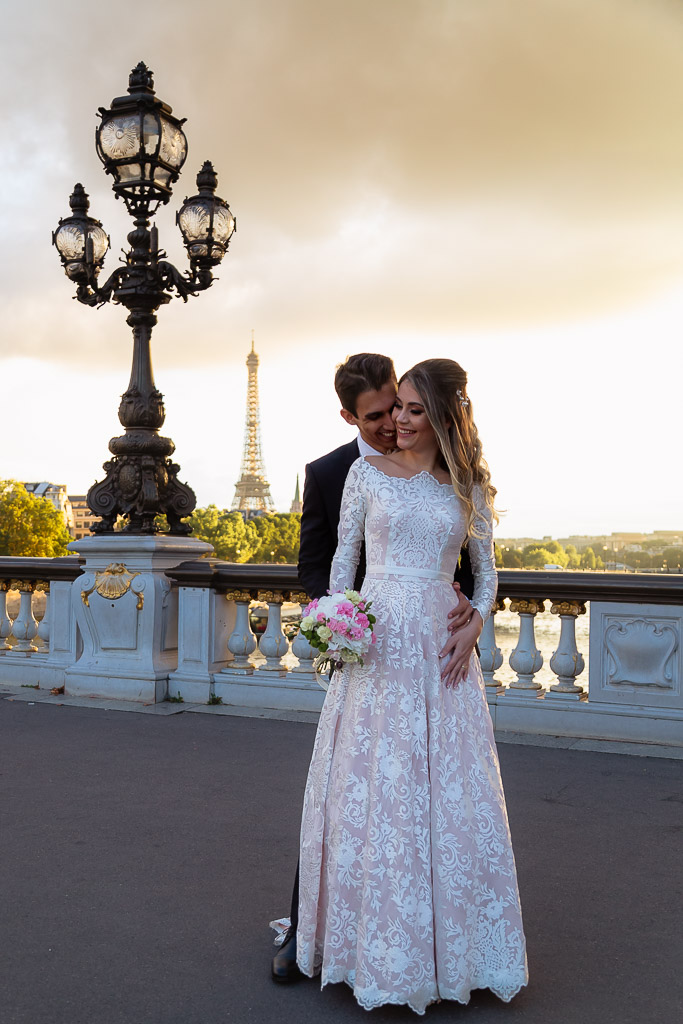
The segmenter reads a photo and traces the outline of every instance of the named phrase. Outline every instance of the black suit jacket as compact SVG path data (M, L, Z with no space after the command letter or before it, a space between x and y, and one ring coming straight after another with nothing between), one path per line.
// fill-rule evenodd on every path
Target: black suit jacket
M355 440L306 465L298 569L299 578L307 594L312 598L319 598L328 592L332 560L337 546L337 535L343 489L350 468L359 456L358 444ZM471 600L474 583L468 551L464 547L454 581L459 582L463 593ZM363 545L354 584L355 589L359 589L365 576L365 550Z

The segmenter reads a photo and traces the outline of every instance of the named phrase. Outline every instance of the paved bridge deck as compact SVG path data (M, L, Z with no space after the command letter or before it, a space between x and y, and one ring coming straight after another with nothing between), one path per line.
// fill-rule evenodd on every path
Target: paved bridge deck
M286 911L296 856L299 809L315 727L310 723L203 714L126 714L113 710L48 705L0 698L0 1020L5 1024L287 1024L408 1023L419 1019L406 1008L359 1009L346 986L329 986L322 994L314 981L281 988L270 982L271 935L266 922ZM428 1008L427 1021L484 1024L678 1024L683 1018L683 767L679 761L597 752L502 744L499 749L516 854L529 951L531 985L508 1006L485 992L475 994L468 1008L445 1002Z

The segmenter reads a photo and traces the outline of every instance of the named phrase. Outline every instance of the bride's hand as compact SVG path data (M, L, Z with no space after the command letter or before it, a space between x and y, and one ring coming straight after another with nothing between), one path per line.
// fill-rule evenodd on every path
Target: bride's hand
M474 610L468 622L451 634L440 654L441 659L451 655L442 669L441 676L442 680L447 687L457 685L465 679L468 669L471 656L483 627L483 621L479 612Z

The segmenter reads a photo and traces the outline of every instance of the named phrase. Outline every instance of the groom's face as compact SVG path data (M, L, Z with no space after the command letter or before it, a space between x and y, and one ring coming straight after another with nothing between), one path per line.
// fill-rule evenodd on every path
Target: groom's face
M350 411L342 409L341 414L346 422L357 427L363 439L372 447L379 451L390 451L396 447L396 428L391 416L396 398L396 387L390 381L379 390L369 390L362 393L357 397L355 415Z

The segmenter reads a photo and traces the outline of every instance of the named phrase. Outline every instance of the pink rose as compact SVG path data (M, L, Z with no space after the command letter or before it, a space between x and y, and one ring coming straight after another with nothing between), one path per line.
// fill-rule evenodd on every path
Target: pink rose
M364 613L359 613L356 617L356 621L358 625L364 629L368 627L369 623L368 617Z

